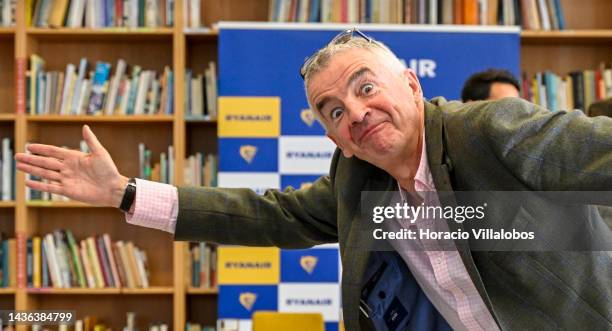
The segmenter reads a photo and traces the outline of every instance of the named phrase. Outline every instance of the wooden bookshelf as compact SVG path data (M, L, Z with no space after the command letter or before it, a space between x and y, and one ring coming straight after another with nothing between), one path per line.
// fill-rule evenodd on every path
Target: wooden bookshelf
M27 115L27 122L80 122L84 123L97 122L123 122L136 123L159 122L166 122L170 123L174 120L174 115L107 115L93 116L81 115L77 116L65 115Z
M187 290L187 294L194 295L217 295L218 293L218 288L202 288L188 287Z
M18 63L27 64L30 55L38 54L46 60L46 69L63 71L67 63L77 64L81 57L88 57L90 64L98 60L110 62L114 69L117 59L122 58L130 65L137 64L160 72L167 65L171 66L175 75L174 115L152 116L39 116L16 114L17 101L15 84L0 84L0 135L14 137L16 151L23 151L26 142L37 142L78 147L82 124L89 124L112 156L122 174L129 176L138 176L137 142L146 142L156 156L172 144L175 149L175 183L182 183L184 158L196 152L217 153L217 120L184 117L184 79L186 67L201 73L210 61L217 62L218 32L211 26L218 21L267 21L269 0L202 0L203 29L185 29L182 9L186 0L175 0L175 24L173 28L147 29L108 28L104 29L56 29L25 27L25 1L17 1L17 27L0 28L0 82L14 82ZM175 330L184 330L186 320L213 325L216 317L218 289L189 288L187 242L174 242L171 234L126 224L123 214L113 208L99 208L75 202L42 202L25 200L25 176L19 171L16 176L16 201L0 202L0 217L9 221L0 223L0 231L15 233L23 250L28 236L47 233L59 228L70 228L77 239L108 232L113 240L131 240L148 253L151 288L144 289L79 289L30 289L23 287L0 289L0 308L24 310L75 307L107 319L109 325L116 329L125 319L125 312L136 311L143 323L164 320ZM558 72L596 68L601 61L612 62L612 0L562 0L568 29L564 31L521 31L521 66L528 73L546 70ZM26 326L17 326L18 331L26 331Z
M36 208L106 208L104 207L91 205L75 201L55 201L35 200L31 200L26 202L27 207Z

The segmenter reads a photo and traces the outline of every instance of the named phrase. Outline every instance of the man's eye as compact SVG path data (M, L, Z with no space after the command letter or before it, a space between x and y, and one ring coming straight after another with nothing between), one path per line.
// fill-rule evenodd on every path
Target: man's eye
M369 83L362 85L361 89L361 93L364 95L368 95L369 94L373 91L374 87L373 84Z
M336 119L343 113L344 109L339 107L338 108L334 108L330 113L330 117L335 120Z

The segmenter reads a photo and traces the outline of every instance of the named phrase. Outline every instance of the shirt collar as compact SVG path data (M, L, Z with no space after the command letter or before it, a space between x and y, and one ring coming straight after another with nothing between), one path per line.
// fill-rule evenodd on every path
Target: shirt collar
M427 159L426 145L425 136L425 132L423 132L423 139L422 148L419 166L415 175L414 181L415 183L415 191L435 191L435 187L429 166Z

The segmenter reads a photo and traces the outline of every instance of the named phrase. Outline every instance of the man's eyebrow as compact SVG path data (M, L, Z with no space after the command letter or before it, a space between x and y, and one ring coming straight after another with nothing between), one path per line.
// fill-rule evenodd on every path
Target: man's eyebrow
M372 73L370 69L366 67L363 67L355 72L349 77L348 84L349 86L353 84L354 84L354 82L358 80L362 77L367 74L371 74Z
M363 67L358 70L351 75L348 80L348 86L352 85L356 81L365 75L371 73L370 69L366 67ZM317 103L316 104L316 109L320 112L318 113L322 113L322 110L325 105L330 99L329 97L325 97Z

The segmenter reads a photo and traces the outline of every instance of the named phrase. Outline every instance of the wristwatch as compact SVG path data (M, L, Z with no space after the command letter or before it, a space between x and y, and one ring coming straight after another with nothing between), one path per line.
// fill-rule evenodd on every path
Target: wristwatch
M127 213L130 209L134 201L136 194L136 183L135 178L130 178L126 187L119 209Z

